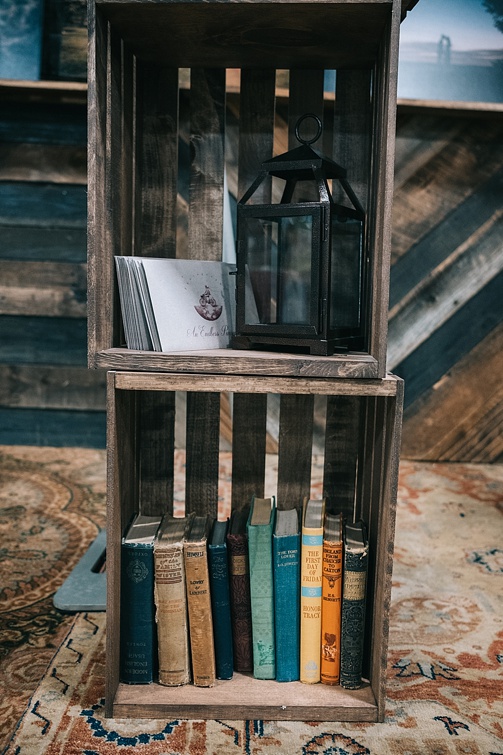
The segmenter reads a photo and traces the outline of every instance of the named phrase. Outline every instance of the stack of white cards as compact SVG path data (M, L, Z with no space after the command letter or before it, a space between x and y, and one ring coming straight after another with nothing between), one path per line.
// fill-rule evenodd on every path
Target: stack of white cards
M235 265L224 262L117 256L115 258L124 331L127 347L133 349L165 352L228 348L235 320L235 276L230 274L235 271Z

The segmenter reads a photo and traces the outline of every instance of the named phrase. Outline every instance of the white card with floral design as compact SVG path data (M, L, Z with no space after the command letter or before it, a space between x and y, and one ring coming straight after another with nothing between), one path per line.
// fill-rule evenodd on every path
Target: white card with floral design
M123 257L136 280L136 301L128 306L132 318L143 317L150 335L151 345L145 348L166 352L223 348L228 347L234 323L235 301L235 276L230 275L235 269L234 265L222 262L155 258ZM144 312L138 314L138 304Z

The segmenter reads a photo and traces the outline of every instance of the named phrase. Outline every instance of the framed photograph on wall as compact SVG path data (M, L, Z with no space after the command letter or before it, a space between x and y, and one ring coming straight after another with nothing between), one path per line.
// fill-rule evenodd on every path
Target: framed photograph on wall
M398 80L398 97L408 99L474 102L503 103L503 0L420 0L401 24L401 35Z

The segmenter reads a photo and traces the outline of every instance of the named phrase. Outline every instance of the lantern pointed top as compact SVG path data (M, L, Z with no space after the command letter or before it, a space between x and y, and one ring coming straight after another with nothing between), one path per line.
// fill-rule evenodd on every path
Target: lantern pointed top
M263 162L261 167L271 175L281 178L288 179L290 173L295 172L298 178L313 178L315 169L320 170L326 178L346 178L346 169L339 165L316 150L306 143L302 145Z
M295 172L298 178L314 178L314 169L321 171L325 178L336 178L340 179L346 177L346 169L323 155L310 145L318 140L322 132L321 120L316 115L309 113L299 118L295 127L295 134L301 145L297 147L263 162L262 167L268 174L288 180L290 172ZM300 127L303 121L308 118L313 118L317 124L317 130L313 138L305 139L300 136Z

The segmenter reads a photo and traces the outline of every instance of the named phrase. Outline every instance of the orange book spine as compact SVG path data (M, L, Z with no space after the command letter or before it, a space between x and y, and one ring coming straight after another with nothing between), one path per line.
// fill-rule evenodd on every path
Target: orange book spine
M324 541L323 546L322 575L322 613L321 642L321 682L330 685L338 684L340 679L340 655L341 621L342 577L343 559L343 545L342 541Z

